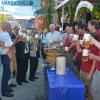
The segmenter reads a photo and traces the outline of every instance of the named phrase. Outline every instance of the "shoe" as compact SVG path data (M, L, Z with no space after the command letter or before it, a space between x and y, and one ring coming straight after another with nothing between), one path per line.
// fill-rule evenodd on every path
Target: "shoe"
M8 86L8 93L14 92L13 91L13 90L11 86Z
M14 71L12 74L12 78L14 78L16 76L16 72Z
M36 81L32 78L29 78L30 81Z
M3 94L3 96L8 97L13 97L14 95L15 94L6 93L8 94Z
M14 87L16 87L16 84L12 83L10 84L9 85L9 86Z
M17 82L18 85L24 85L20 82Z
M22 81L25 83L29 83L30 82L26 80Z
M38 79L38 77L34 77L34 79Z

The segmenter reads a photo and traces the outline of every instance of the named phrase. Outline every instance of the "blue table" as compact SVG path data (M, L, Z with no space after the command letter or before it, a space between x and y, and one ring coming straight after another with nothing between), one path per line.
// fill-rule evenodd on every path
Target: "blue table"
M52 71L48 69L46 69L46 88L47 100L84 100L84 86L74 74L71 70L72 69L67 68L66 70L66 74L62 76L56 75L55 71Z

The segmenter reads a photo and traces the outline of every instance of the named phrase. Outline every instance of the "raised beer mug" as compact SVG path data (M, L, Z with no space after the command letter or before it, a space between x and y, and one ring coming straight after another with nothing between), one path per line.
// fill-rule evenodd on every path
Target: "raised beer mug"
M89 48L90 42L90 36L92 35L88 34L84 34L83 41L83 45L85 48Z
M74 34L70 34L70 40L72 41Z
M65 47L65 51L69 52L67 51L69 51L69 47Z
M79 40L79 43L82 47L83 45L83 40Z
M77 34L73 35L72 43L76 43L79 37L79 35L75 35Z
M60 46L63 46L64 45L63 42L60 42Z
M38 39L39 37L39 35L37 34L35 34L35 38Z
M87 49L83 49L82 56L82 60L84 61L88 61L89 57L89 50Z

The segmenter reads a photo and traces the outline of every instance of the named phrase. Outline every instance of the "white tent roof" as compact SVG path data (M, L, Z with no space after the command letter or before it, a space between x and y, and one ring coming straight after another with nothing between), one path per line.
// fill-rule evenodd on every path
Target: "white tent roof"
M56 10L63 6L64 5L70 1L68 0L64 0L62 3L55 7Z

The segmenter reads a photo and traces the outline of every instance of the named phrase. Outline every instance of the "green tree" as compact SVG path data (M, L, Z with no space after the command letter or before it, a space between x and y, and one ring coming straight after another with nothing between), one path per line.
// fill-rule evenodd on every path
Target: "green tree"
M52 19L52 15L53 15L55 11L54 6L55 8L54 1L55 0L47 0L46 5L42 6L41 7L41 8L35 11L36 15L39 16L43 16L44 20L44 22L45 26L49 26L49 24L50 24ZM41 0L41 2L42 2L42 1Z

